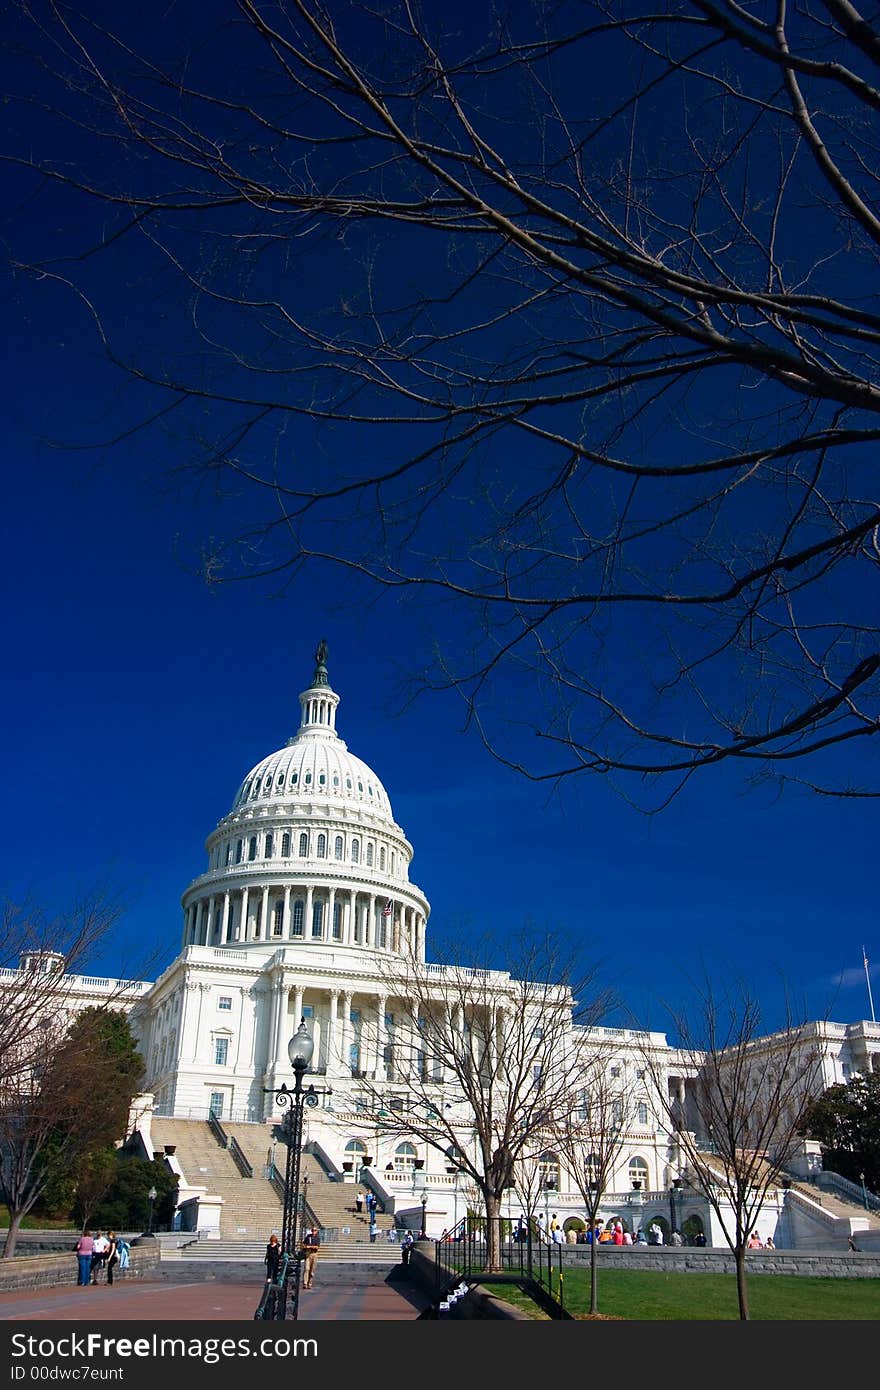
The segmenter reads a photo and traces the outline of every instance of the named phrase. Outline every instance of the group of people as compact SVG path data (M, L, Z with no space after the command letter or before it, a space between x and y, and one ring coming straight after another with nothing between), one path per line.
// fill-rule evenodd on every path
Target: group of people
M548 1224L544 1215L540 1213L533 1228L534 1236L539 1241L561 1244L610 1244L618 1246L647 1245L663 1245L666 1241L663 1228L658 1222L652 1222L646 1231L640 1227L634 1234L627 1230L619 1219L612 1221L605 1225L599 1220L592 1225L577 1227L571 1225L565 1230L554 1213ZM513 1232L513 1240L522 1241L528 1238L528 1226L524 1217L520 1219ZM669 1238L669 1244L680 1247L686 1243L680 1232L673 1230ZM692 1244L701 1247L706 1245L706 1236L700 1231L692 1238ZM773 1248L772 1244L763 1248Z
M747 1242L747 1249L762 1249L773 1250L776 1248L772 1236L768 1235L763 1241L758 1233L755 1229L750 1235Z
M130 1257L130 1246L127 1240L111 1231L105 1235L98 1231L93 1234L87 1229L80 1237L75 1247L78 1263L77 1286L84 1287L104 1282L103 1276L106 1271L106 1285L113 1286L114 1269L118 1266L120 1273L129 1267Z
M314 1284L314 1274L318 1251L320 1247L320 1233L317 1226L313 1225L304 1230L299 1247L299 1257L302 1268L302 1288L311 1289ZM282 1250L277 1232L272 1231L264 1258L267 1270L267 1283L277 1283L281 1266Z
M355 1206L358 1214L363 1214L365 1208L369 1223L369 1238L371 1243L375 1243L378 1236L378 1227L376 1219L378 1208L377 1196L371 1190L365 1193L358 1189L355 1196Z

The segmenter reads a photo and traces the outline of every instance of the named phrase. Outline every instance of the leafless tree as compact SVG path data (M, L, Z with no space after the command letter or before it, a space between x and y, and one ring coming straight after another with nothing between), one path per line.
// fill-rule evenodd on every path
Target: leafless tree
M410 957L403 972L389 972L387 987L394 1004L393 1032L382 1031L377 1043L388 1081L362 1081L362 1094L370 1108L370 1124L378 1115L385 1131L415 1137L439 1153L478 1191L486 1216L486 1269L499 1270L502 1202L505 1191L514 1185L518 1160L534 1151L535 1136L553 1132L555 1122L570 1109L579 1091L577 1068L572 1066L572 1021L594 1023L608 1011L611 995L597 986L595 970L577 973L553 941L527 935L500 944L482 940L468 952L467 964L456 950L431 965ZM503 960L507 969L489 970L479 960Z
M581 1042L581 1103L557 1122L556 1145L580 1193L587 1212L590 1233L590 1314L598 1313L597 1227L600 1208L613 1183L620 1159L636 1121L638 1104L646 1095L645 1087L635 1082L622 1065L612 1065L620 1056L619 1046L588 1032Z
M876 446L878 440L876 134L880 40L875 19L838 0L794 8L782 0L668 0L647 10L628 0L572 0L450 7L395 0L379 9L351 0L229 0L209 13L183 0L160 38L139 50L138 26L121 15L116 30L48 1L21 5L8 91L6 157L21 180L22 232L11 256L15 272L75 293L111 362L144 387L143 409L119 435L160 424L190 436L192 465L235 501L230 535L205 545L204 570L216 582L258 575L283 589L311 562L337 564L391 591L448 601L451 613L428 684L457 690L491 751L534 779L598 772L655 806L697 771L730 759L753 774L797 779L830 794L877 795L870 741L880 727Z
M746 1253L748 1240L771 1191L779 1188L782 1174L799 1144L805 1113L822 1086L821 1060L816 1037L822 1026L797 1019L787 1004L784 1026L768 1036L763 1032L761 1007L747 984L734 984L720 993L707 982L695 993L692 1007L672 1014L672 1029L678 1040L679 1065L694 1080L691 1097L686 1102L668 1083L668 1060L646 1049L645 1064L658 1112L665 1117L683 1174L703 1193L715 1214L735 1259L740 1318L749 1318Z
M76 987L75 972L86 967L117 925L122 911L117 901L94 894L64 913L53 916L33 904L17 905L6 901L0 916L0 1094L31 1074L34 1066L45 1067L47 1038L56 1041L65 1033Z

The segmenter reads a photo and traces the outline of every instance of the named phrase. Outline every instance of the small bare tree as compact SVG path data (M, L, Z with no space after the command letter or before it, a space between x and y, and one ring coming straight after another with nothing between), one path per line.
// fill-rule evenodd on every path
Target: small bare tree
M669 1089L667 1059L645 1050L645 1065L659 1113L665 1117L678 1159L691 1182L702 1191L714 1212L735 1260L740 1319L750 1318L745 1256L748 1239L771 1190L775 1189L798 1142L808 1107L822 1088L816 1024L798 1020L786 1002L784 1026L768 1036L763 1030L761 1006L746 984L739 983L718 994L706 980L689 1009L671 1011L680 1067L693 1081L689 1101Z
M579 1042L581 1085L583 1089L579 1105L557 1122L555 1140L566 1166L577 1186L587 1211L590 1233L590 1313L598 1313L598 1275L596 1231L599 1209L612 1183L637 1114L637 1104L645 1095L644 1085L637 1087L622 1066L614 1067L613 1063L621 1056L619 1046L602 1040L601 1035L587 1031Z
M75 987L74 972L86 965L117 925L122 911L117 901L95 894L61 915L51 916L32 904L18 905L6 902L0 917L0 1090L14 1089L29 1076L35 1066L44 1068L46 1064L47 1032L56 1038L64 1033Z
M478 1190L486 1215L486 1269L499 1270L502 1197L514 1185L517 1161L534 1149L535 1136L549 1132L574 1103L579 1092L577 1069L572 1066L572 1021L595 1023L609 1010L610 995L596 986L596 970L575 973L573 962L550 939L538 940L526 935L503 945L501 957L488 939L480 942L473 965L455 955L430 965L411 957L402 971L388 972L388 991L397 1001L392 1042L378 1039L378 1051L385 1056L389 1083L362 1083L374 1112L382 1112L385 1126L416 1137L447 1157ZM508 970L489 969L475 961L501 958ZM401 1092L390 1095L394 1079Z

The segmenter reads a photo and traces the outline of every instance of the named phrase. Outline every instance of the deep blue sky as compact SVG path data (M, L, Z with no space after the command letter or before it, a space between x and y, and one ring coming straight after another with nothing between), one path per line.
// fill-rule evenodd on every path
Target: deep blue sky
M461 928L502 931L532 922L571 934L604 961L605 973L645 1023L663 1027L662 998L679 1002L702 961L719 977L733 968L755 982L774 1020L782 975L816 1012L830 1005L838 1021L869 1016L860 945L871 955L876 908L868 867L877 848L877 812L870 802L841 803L790 790L781 800L740 785L730 771L707 772L662 814L648 820L595 778L552 794L496 765L473 736L463 733L455 696L405 697L409 663L417 665L433 635L416 607L350 601L350 584L304 582L278 600L249 585L209 592L194 572L211 513L165 481L162 464L141 443L107 454L50 448L44 437L80 433L96 415L105 373L91 345L57 314L58 300L29 294L3 367L9 391L3 549L6 597L7 676L3 689L7 768L2 827L4 893L62 907L70 895L107 884L128 902L117 958L155 944L166 964L178 947L181 891L205 866L203 839L228 808L243 773L298 727L297 693L309 682L317 638L328 638L331 680L343 698L338 726L350 749L375 768L416 851L411 873L432 901L431 935Z
M309 682L317 639L329 641L331 682L342 697L338 728L351 749L377 771L416 853L411 872L433 905L428 939L460 930L503 933L530 923L570 935L602 968L642 1024L664 1028L663 1000L679 1003L704 965L719 982L732 971L751 980L766 1004L768 1028L778 1021L783 978L811 1012L847 1021L870 1016L860 949L877 957L875 889L867 871L878 845L878 803L821 799L792 787L781 800L768 788L748 789L734 767L705 772L663 813L648 819L619 798L608 783L588 777L554 792L497 766L463 723L456 695L411 695L411 677L427 664L435 637L450 638L443 612L375 597L330 571L298 579L282 599L248 583L209 592L197 574L202 545L227 524L210 493L175 475L192 445L183 430L134 437L111 451L65 444L107 438L145 409L104 362L82 307L47 281L15 277L4 285L8 320L2 371L7 388L3 540L8 656L2 696L8 767L4 803L2 893L61 909L71 897L104 886L126 899L124 931L104 965L109 971L155 947L164 966L179 946L181 891L205 866L203 843L253 762L282 744L298 725L297 693ZM41 202L21 202L24 185L12 179L11 220L19 249L29 232L40 255L58 230ZM144 286L120 279L118 311L135 320ZM326 449L333 444L297 425L299 449Z

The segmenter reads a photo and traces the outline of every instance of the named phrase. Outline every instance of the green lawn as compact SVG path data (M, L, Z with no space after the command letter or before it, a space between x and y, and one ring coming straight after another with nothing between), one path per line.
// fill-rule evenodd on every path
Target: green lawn
M642 1320L737 1320L739 1315L734 1275L664 1273L649 1271L602 1270L598 1278L599 1313L620 1318ZM759 1275L749 1278L750 1315L755 1320L880 1320L880 1279L849 1279L800 1277L789 1275ZM565 1309L576 1317L587 1313L589 1305L589 1271L569 1270L564 1274ZM538 1317L544 1317L527 1296L512 1286L487 1282L483 1285L501 1298Z

